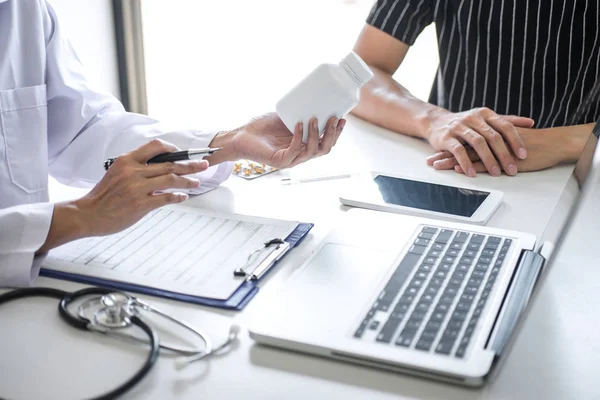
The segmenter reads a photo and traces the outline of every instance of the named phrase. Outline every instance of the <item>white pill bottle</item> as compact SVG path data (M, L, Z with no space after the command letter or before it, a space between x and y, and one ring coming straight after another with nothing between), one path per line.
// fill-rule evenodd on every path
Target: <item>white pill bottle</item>
M288 129L293 133L297 122L304 122L303 142L307 142L309 121L315 116L318 120L319 133L323 134L328 120L334 116L339 119L345 117L360 101L360 89L373 77L373 73L364 61L356 53L352 52L347 55L337 64L321 64L281 99L276 105L276 111Z

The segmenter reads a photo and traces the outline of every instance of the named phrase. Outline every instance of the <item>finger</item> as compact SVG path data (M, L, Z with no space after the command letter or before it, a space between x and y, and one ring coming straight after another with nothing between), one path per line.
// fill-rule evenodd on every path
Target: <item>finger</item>
M284 152L281 163L282 163L281 167L290 166L296 158L302 152L304 145L302 142L303 130L303 121L296 124L292 140L288 149L285 149Z
M479 161L480 162L476 162L473 164L476 171L481 173L486 172L485 166Z
M310 158L314 157L318 151L319 141L319 137L318 122L316 118L312 118L309 123L309 131L307 143L306 148L307 153L308 153Z
M175 174L169 174L151 178L146 180L145 185L149 192L172 189L191 189L196 188L200 185L200 181L194 178L187 177L183 177Z
M451 157L435 161L432 165L436 170L450 170L454 168L455 166L459 165L457 160L453 156Z
M457 165L459 165L454 156L450 153L446 151L436 153L436 154L428 158L428 164L438 170L444 170L453 169ZM480 161L479 157L475 151L469 146L465 146L469 159L474 162ZM430 160L432 161L430 164Z
M331 117L327 123L325 133L319 144L318 155L323 155L327 154L331 151L337 131L338 119L335 117Z
M150 196L149 200L148 205L151 210L170 204L180 203L188 199L189 195L182 193L161 193Z
M171 163L171 162L152 164L143 168L142 173L143 176L149 178L170 174L183 175L189 175L201 172L207 169L209 165L208 161L204 160L199 161L194 161L182 163Z
M436 161L443 160L450 158L454 158L453 154L447 151L442 151L432 155L427 158L427 165L432 166ZM464 146L471 161L479 161L480 159L478 155L474 149L468 145Z
M488 168L488 172L493 176L501 176L501 171L498 162L499 162L505 172L510 175L513 175L517 173L516 163L502 135L490 126L488 124L483 118L478 118L474 121L471 121L471 127L487 140L487 147L492 150L492 158L485 158L483 154L479 154L480 158Z
M291 161L288 167L290 168L305 162L309 160L311 158L308 154L306 147L304 147L300 154Z
M471 129L467 128L462 132L461 136L477 153L491 175L497 176L501 175L501 171L496 159L493 154L485 137ZM465 149L464 156L471 161L466 150ZM460 164L460 159L457 158Z
M299 122L296 126L290 145L288 149L292 154L292 159L299 154L302 150L304 145L302 141L303 135L304 126L303 122Z
M447 141L448 151L451 152L465 172L467 170L467 175L471 177L476 177L476 172L471 161L465 148L457 139L453 138Z
M515 126L506 119L496 115L485 119L487 120L485 121L494 129L501 134L503 138L509 145L515 155L521 159L525 159L527 156L527 150Z
M487 172L485 165L481 162L476 162L475 164L474 162L474 167L477 172L482 173ZM454 167L455 171L459 173L464 174L464 172L460 166L458 165Z
M309 133L307 143L306 145L297 157L290 163L289 168L294 166L302 163L312 158L317 154L319 138L318 137L318 123L316 118L312 118L309 123Z
M346 120L344 119L340 119L338 122L337 127L337 131L334 140L333 146L335 146L336 145L339 138L344 129L346 124Z
M135 161L145 164L149 159L161 153L177 151L179 150L177 147L160 139L154 139L132 152L131 155Z
M436 161L445 159L453 157L452 153L451 153L447 151L443 151L435 154L431 156L427 157L426 161L428 166L433 166Z
M506 119L506 120L514 125L514 126L526 128L531 128L535 125L535 121L531 118L513 115L502 115L502 117Z

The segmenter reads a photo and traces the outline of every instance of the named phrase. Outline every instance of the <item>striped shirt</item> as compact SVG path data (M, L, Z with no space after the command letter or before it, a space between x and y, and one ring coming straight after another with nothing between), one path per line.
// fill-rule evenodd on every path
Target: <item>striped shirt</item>
M538 128L571 125L595 122L600 116L600 69L600 0L377 0L366 22L411 46L425 27L435 21L436 25L440 63L429 102L454 112L485 106L501 114L514 114L533 118Z

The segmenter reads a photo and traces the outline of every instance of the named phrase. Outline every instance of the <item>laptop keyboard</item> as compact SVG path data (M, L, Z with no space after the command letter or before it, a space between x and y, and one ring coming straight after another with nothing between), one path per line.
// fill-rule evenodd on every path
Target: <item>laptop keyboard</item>
M354 334L355 338L363 338L368 331L376 331L376 342L461 358L464 357L479 319L512 243L511 239L426 226L421 231Z

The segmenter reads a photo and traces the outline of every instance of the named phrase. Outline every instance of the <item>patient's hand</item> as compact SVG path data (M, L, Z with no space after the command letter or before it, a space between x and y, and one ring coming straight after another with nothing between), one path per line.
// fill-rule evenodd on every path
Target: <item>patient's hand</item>
M593 124L568 127L538 129L516 128L528 151L528 157L524 160L517 160L517 167L520 172L536 171L550 168L562 163L575 162L578 158L593 127ZM446 170L453 169L460 174L464 172L452 154L447 152L439 152L426 159L428 164L438 170ZM477 172L488 172L477 154L472 148L468 148L467 152Z

